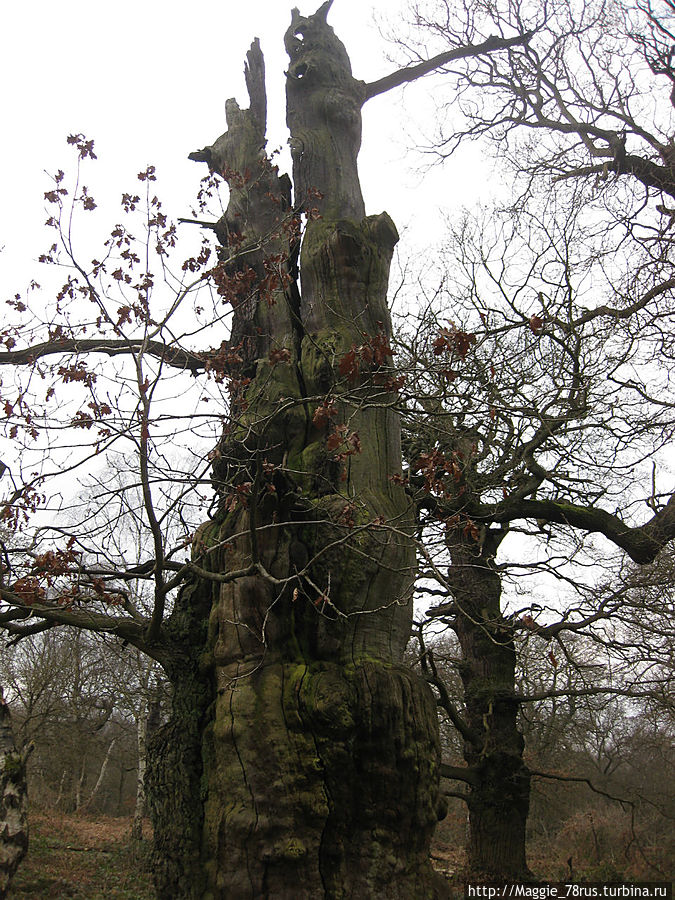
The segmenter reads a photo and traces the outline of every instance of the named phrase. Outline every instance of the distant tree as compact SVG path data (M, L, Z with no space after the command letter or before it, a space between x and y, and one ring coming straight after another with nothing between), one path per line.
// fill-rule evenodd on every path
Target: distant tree
M462 713L451 714L463 737L466 768L461 775L469 786L470 862L473 871L518 877L526 874L525 837L530 781L517 720L523 697L517 686L517 651L523 637L533 641L554 671L565 651L565 636L584 633L606 641L626 602L621 558L603 548L602 537L642 565L653 559L672 536L672 502L656 496L655 482L669 435L673 404L661 358L671 312L664 304L665 290L645 291L626 316L604 304L594 310L588 283L597 297L606 263L572 205L565 216L551 203L545 212L480 222L464 221L452 237L438 295L417 317L410 312L408 338L401 338L401 370L406 376L408 407L404 420L405 480L417 503L422 595L437 602L427 615L456 632L462 650L456 665L463 684ZM528 587L528 572L548 587ZM649 390L638 373L651 370ZM601 591L597 577L615 585Z
M457 666L463 681L463 707L456 717L464 740L470 826L469 861L474 872L526 876L525 837L530 781L518 725L517 646L529 634L555 669L568 633L607 634L626 597L621 581L623 562L611 545L639 564L650 563L675 534L675 503L664 451L671 439L673 399L668 370L673 351L672 167L672 5L556 2L552 4L490 3L459 7L440 2L414 3L411 38L395 37L409 64L488 33L526 33L529 39L500 54L451 61L437 90L438 130L425 147L432 159L443 160L469 141L481 141L494 152L503 182L510 178L514 187L499 209L455 225L435 286L427 276L415 289L423 309L410 313L402 363L409 403L403 434L410 488L418 501L420 550L439 602L429 615L456 631L463 652ZM517 574L549 573L534 602L520 602ZM611 590L598 591L587 574L600 562L618 578Z
M85 632L66 628L24 638L18 646L4 652L0 660L0 678L13 711L19 749L33 747L28 773L31 792L46 805L55 805L68 811L99 808L116 809L119 791L115 789L114 806L110 788L112 775L124 786L127 770L134 771L137 766L136 748L138 731L145 727L145 708L154 688L146 683L152 672L151 661L141 658L135 649L124 651L108 642L97 641Z

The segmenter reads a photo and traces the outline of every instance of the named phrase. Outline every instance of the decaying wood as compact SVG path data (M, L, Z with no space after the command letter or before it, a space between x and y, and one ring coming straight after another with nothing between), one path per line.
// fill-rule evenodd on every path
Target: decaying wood
M386 300L389 266L398 233L387 213L366 217L357 171L364 84L353 78L346 50L327 23L328 2L312 17L295 12L285 42L291 58L287 76L287 119L291 133L295 198L290 204L287 182L265 156L263 66L257 42L246 57L250 108L227 101L227 132L193 156L227 179L231 191L220 233L236 235L237 258L230 261L228 242L220 249L224 276L251 268L259 278L244 298L234 298L232 331L226 348L240 357L229 372L242 386L234 398L232 421L219 442L213 473L222 498L220 514L197 535L196 560L205 570L241 572L243 576L220 585L204 580L183 592L173 617L176 627L198 629L197 615L209 618L194 677L175 684L177 711L159 739L166 765L151 764L148 779L155 812L161 896L312 898L348 896L406 898L441 896L429 860L429 839L442 808L439 796L439 753L435 704L428 687L401 664L412 618L410 587L414 562L412 511L401 484L400 430L393 389L386 384L391 326ZM169 785L177 740L196 766ZM379 349L346 375L339 363L368 342ZM262 288L270 257L283 259L272 294ZM199 722L185 715L194 706L198 666L204 674ZM294 260L298 212L304 212L299 284ZM330 444L327 438L337 428L352 444ZM188 808L195 829L183 828ZM203 807L193 804L196 790L204 797ZM316 410L330 408L326 422Z

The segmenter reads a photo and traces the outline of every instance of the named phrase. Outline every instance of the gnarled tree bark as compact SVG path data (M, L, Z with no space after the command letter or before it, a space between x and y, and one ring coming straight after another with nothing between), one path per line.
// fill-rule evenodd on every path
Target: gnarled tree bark
M232 416L217 449L213 477L221 498L218 514L200 530L194 549L201 566L216 572L241 570L242 577L220 586L203 579L183 591L167 631L185 655L165 663L174 684L173 718L161 731L148 777L155 823L158 890L162 898L327 898L350 897L429 898L441 896L429 859L429 842L438 814L439 753L435 704L429 688L401 663L411 624L412 514L400 483L400 434L391 379L385 371L391 327L386 300L389 266L398 233L387 214L366 217L356 167L366 86L352 77L347 53L327 23L328 2L307 19L295 12L285 41L291 57L286 86L296 195L291 206L288 182L265 157L264 67L259 46L254 42L246 64L249 110L227 101L227 132L212 145L192 155L226 177L230 188L229 205L217 228L223 247L216 277L225 301L233 305L232 334L222 353L234 392ZM300 252L300 285L295 264L300 208L308 214Z

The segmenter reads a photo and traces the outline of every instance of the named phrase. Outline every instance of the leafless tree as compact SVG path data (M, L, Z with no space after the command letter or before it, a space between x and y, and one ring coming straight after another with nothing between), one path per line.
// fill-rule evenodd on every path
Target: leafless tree
M423 513L419 521L426 571L441 599L430 615L456 630L463 650L464 716L457 717L464 736L471 829L469 859L475 871L527 874L524 851L529 779L517 723L516 654L518 635L531 635L550 649L552 667L565 648L565 634L602 632L626 602L621 550L637 564L649 564L672 537L675 502L665 451L672 438L673 404L669 368L673 353L672 173L669 154L673 139L669 32L671 5L624 7L620 3L482 4L462 9L442 1L413 4L411 40L397 42L409 61L496 29L505 37L517 30L530 38L501 54L461 60L446 67L445 89L438 89L439 129L426 146L431 159L443 160L469 140L488 147L513 183L513 194L481 219L469 217L453 229L443 265L415 288L423 307L411 318L405 350L413 373L409 383L408 474ZM530 572L547 573L536 602L519 602L518 577ZM614 571L614 587L603 592L592 582L598 562Z

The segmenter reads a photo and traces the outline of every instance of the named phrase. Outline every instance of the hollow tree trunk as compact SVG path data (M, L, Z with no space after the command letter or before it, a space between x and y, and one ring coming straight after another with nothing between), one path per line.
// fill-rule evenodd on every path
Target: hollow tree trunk
M449 575L456 607L455 628L462 650L462 664L460 672L464 690L465 718L470 733L464 741L464 757L474 776L467 798L469 814L468 866L475 877L524 879L530 877L526 862L526 825L529 808L530 774L523 760L524 742L517 723L518 704L515 698L515 651L511 629L501 614L501 580L494 567L494 554L489 533L481 545L459 528L448 534L452 563Z
M217 230L223 244L216 280L224 301L233 307L232 336L212 365L228 374L234 405L214 460L214 480L221 497L218 515L199 531L193 552L202 566L217 574L241 573L222 584L202 580L183 591L168 627L183 654L169 673L174 689L174 715L160 733L148 777L157 839L158 892L164 898L399 898L409 900L442 896L429 862L429 842L437 816L439 758L435 705L429 689L401 663L411 623L412 523L406 495L391 477L400 474L400 437L388 346L391 328L386 299L389 265L398 234L387 214L365 218L356 168L364 85L352 78L347 53L326 22L329 2L309 19L295 14L285 41L291 57L287 88L296 191L294 212L287 182L265 156L265 96L262 54L255 43L247 57L248 111L227 101L228 133L194 156L225 176L230 186L229 206ZM300 254L301 288L297 284L294 258L301 205L308 213Z
M25 772L26 759L16 749L11 724L9 709L0 690L0 898L4 898L7 894L12 879L28 848L27 790Z

